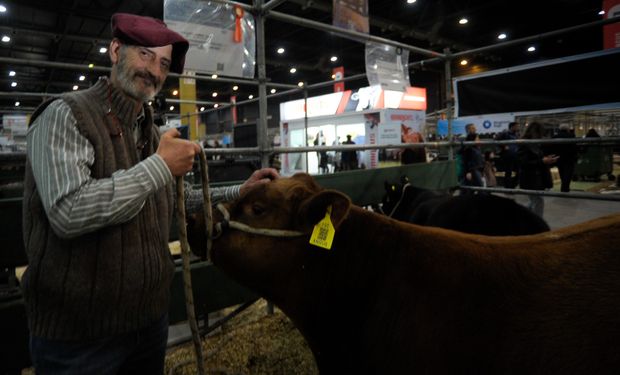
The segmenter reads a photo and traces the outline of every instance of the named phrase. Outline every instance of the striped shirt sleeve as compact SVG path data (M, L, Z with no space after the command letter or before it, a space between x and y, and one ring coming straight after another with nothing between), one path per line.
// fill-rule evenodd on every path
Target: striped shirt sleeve
M53 229L58 236L68 238L91 232L106 226L122 223L132 218L142 209L147 196L174 180L164 160L157 155L153 155L129 169L116 171L110 178L94 179L89 172L94 162L94 149L88 140L78 132L75 120L68 105L61 100L56 100L40 115L30 127L27 134L27 150L40 197Z

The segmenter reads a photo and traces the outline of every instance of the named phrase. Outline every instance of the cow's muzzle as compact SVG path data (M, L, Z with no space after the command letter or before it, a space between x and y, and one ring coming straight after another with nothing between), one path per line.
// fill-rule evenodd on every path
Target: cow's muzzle
M224 205L220 203L216 207L223 217L222 221L214 223L214 232L212 238L217 239L223 234L225 230L232 229L240 230L240 231L253 234L275 237L297 237L306 235L305 232L278 229L260 228L255 228L240 222L230 220L230 214Z

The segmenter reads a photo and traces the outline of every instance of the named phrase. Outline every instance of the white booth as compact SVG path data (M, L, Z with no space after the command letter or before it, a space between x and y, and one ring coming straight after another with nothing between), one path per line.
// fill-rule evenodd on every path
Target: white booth
M409 87L407 93L382 90L378 87L367 87L354 92L348 91L307 98L307 121L304 115L304 99L281 103L280 108L280 138L282 147L299 147L343 144L349 134L354 144L396 144L414 142L419 139L425 122L426 90L422 88ZM283 154L281 162L283 175L291 175L297 172L319 173L319 152L296 153ZM378 168L378 150L358 151L358 168ZM339 153L329 151L330 169L330 173L339 159Z

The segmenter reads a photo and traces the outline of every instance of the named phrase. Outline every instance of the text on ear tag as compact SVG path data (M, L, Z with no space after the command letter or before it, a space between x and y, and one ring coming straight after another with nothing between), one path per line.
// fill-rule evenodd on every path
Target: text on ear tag
M315 225L309 242L310 244L327 249L331 249L332 244L335 233L335 229L331 221L330 217L332 209L331 205L327 207L325 216L322 220Z

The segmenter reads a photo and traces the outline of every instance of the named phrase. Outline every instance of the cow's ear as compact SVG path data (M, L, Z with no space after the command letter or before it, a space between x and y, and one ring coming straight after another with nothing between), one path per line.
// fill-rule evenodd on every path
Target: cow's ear
M310 227L316 224L325 217L327 207L331 205L332 211L330 216L333 226L337 229L344 219L347 217L351 204L349 197L335 190L324 190L310 197L300 206L299 215L302 224Z

